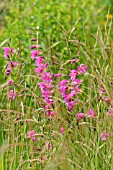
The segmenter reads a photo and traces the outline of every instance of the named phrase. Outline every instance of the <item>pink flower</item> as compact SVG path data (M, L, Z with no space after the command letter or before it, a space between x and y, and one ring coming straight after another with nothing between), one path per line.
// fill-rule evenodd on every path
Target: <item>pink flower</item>
M14 53L17 51L12 48L8 47L5 47L3 48L4 52L4 58L6 58L12 53L10 52Z
M20 65L20 63L12 61L11 64L11 65L14 69L15 67Z
M96 117L96 115L93 109L91 108L90 107L90 112L88 113L88 117Z
M71 98L75 96L77 94L76 91L77 90L72 90L69 95L70 95Z
M85 117L84 113L78 113L77 116L77 118L78 116L77 121L79 121L83 118Z
M79 71L83 74L85 74L88 69L88 67L83 64L80 64L79 68L78 66L78 71Z
M104 101L108 103L110 103L110 101L111 101L109 97L108 96L104 98Z
M31 41L36 41L37 39L36 38L32 38Z
M37 138L35 137L30 138L34 141L37 141Z
M26 122L29 123L30 121L30 119L26 119Z
M105 131L101 133L100 136L101 140L106 141L106 139L111 135Z
M55 66L56 65L60 64L58 62L54 62Z
M69 101L67 102L68 110L71 112L73 108L78 102L75 100L71 100L73 101Z
M46 110L46 114L49 118L53 118L51 117L56 114L55 113L54 111Z
M41 52L37 50L33 50L31 53L31 57L33 61L40 53Z
M47 68L47 64L42 64L37 68L35 70L36 74L40 74L41 73Z
M19 119L19 117L15 117L17 118L14 120L18 121Z
M76 62L77 62L77 58L76 58L72 60L71 61L72 64Z
M13 83L15 81L11 80L8 80L7 85L8 83L8 85Z
M78 71L76 70L70 70L71 73L69 75L72 81L74 81L75 80L77 75L78 75Z
M103 86L101 86L100 92L102 93L106 93L106 92Z
M20 63L12 61L10 62L12 63L8 63L7 70L6 71L6 75L9 75L11 73L12 69L13 68L20 65Z
M69 81L65 79L64 78L61 82L60 80L60 87L63 86L65 86Z
M42 150L40 148L36 148L37 152L38 151Z
M30 46L30 50L31 49L37 48L37 45L34 45Z
M109 115L113 115L113 107L110 111L109 109Z
M61 77L63 75L60 73L56 74L54 74L54 78Z
M54 104L53 103L53 100L48 97L50 96L53 91L49 91L49 96L47 94L47 98L46 96L45 101L50 105Z
M108 119L108 116L113 116L113 108L112 108L107 112L106 116Z
M27 133L27 137L33 139L31 140L36 141L37 140L35 136L36 136L36 134L34 130L31 130L31 131Z
M75 88L77 93L83 92L82 91L79 87L79 85L76 85Z
M24 89L20 92L24 93L26 90Z
M12 99L13 101L15 99L18 94L15 90L10 90L8 100Z
M44 60L45 59L41 56L38 56L35 61L36 65L36 66L40 66Z
M82 53L80 51L76 54L80 55Z
M12 69L10 65L7 66L6 75L9 75Z
M52 144L50 143L48 143L48 149L52 149Z
M75 79L74 82L73 80L71 84L74 85L80 85L82 82L83 81L79 79Z
M61 127L60 129L60 133L61 135L64 134L65 131L64 128Z
M42 75L42 80L43 80L48 83L52 82L52 74L48 72L43 72Z

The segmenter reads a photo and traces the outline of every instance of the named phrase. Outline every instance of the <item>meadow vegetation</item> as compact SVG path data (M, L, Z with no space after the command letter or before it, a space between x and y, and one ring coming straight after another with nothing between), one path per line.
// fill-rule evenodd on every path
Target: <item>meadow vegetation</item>
M113 170L113 30L113 25L112 21L113 15L113 5L112 1L90 0L81 1L75 0L63 0L50 1L44 0L40 1L36 0L11 0L9 1L5 0L0 2L0 58L0 67L1 71L0 80L0 164L0 170L62 170Z

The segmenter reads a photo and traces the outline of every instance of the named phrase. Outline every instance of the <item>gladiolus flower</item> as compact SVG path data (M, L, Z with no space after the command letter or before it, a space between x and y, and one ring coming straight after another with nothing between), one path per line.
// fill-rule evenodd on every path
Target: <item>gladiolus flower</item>
M8 85L13 83L15 81L11 80L8 80L7 85L8 83Z
M110 103L110 98L108 96L104 98L104 101L108 103Z
M36 134L34 130L31 130L31 131L27 133L27 137L33 139L31 140L36 141L37 140L35 136L36 136Z
M96 115L93 109L91 108L90 107L90 112L88 113L88 117L96 117Z
M79 121L83 118L85 117L84 113L78 113L77 116L77 121Z
M13 101L15 99L18 94L15 90L10 90L8 100L12 99Z
M88 67L83 64L80 64L79 68L78 66L78 71L79 71L83 74L85 74L88 69Z
M3 48L4 52L4 58L6 58L12 53L10 52L14 53L17 51L12 48L8 47L5 47Z
M41 52L37 50L33 50L31 53L31 57L33 61L40 53Z
M110 137L110 134L104 131L104 132L100 134L100 136L101 140L106 141L107 138Z
M71 61L72 64L76 62L77 62L77 58L76 58L72 60Z
M12 61L11 64L11 65L14 69L15 67L20 65L20 63Z
M60 129L60 133L61 135L64 134L65 131L64 128L61 127Z
M54 78L61 77L63 75L60 73L56 74L54 74Z
M37 48L37 45L34 45L30 46L30 50L31 49Z

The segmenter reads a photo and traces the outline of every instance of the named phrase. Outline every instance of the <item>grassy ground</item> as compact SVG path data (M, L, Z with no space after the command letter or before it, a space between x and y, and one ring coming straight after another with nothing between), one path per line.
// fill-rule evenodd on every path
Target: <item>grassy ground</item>
M0 83L0 163L0 170L43 170L112 170L113 168L113 91L113 38L112 27L113 5L111 1L95 1L91 0L79 1L75 0L55 1L39 1L33 0L28 2L27 0L21 1L22 0L12 1L4 1L0 2L1 23L0 28L0 49L0 66L1 70ZM37 45L36 50L40 51L43 58L43 64L48 63L48 67L38 75L34 70L41 67L41 65L36 66L35 61L31 59L31 54L35 49L30 50L30 46L35 44ZM65 79L69 81L67 85L68 90L66 94L70 94L72 90L78 90L75 95L72 95L69 101L64 97L62 97L63 92L59 88L59 83ZM44 90L50 91L49 99L53 99L50 105L51 116L45 107L49 102L43 95L39 83L43 81L47 86ZM70 70L74 70L78 71L77 77L73 74L75 80L82 80L79 90L77 85L72 85L73 79ZM13 47L17 52L10 51L5 59L4 54L3 47ZM70 111L68 106L72 106L70 102L76 101L77 103ZM10 65L11 74L6 75L7 65ZM44 72L51 74L50 79L46 75L43 79ZM81 68L81 64L88 67L85 71ZM18 93L13 101L14 95L14 90ZM17 66L11 64L12 60L16 62ZM55 74L63 74L55 79ZM32 38L36 38L36 41L31 41ZM49 89L47 88L51 85L54 86ZM14 81L9 83L9 79Z

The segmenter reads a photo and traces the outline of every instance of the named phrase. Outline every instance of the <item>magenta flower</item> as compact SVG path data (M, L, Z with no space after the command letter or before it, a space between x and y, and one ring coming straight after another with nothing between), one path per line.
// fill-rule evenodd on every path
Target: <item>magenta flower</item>
M65 79L64 78L61 82L60 80L60 87L65 86L69 81Z
M88 67L83 64L80 64L79 68L78 66L78 71L79 71L83 74L85 74L88 69Z
M31 53L31 57L33 61L40 53L41 52L37 50L33 50Z
M75 100L71 100L73 101L69 101L66 103L68 107L68 110L71 112L73 108L78 102Z
M54 111L46 110L46 114L49 118L53 118L51 117L56 114L55 113Z
M36 136L36 134L34 130L31 130L31 131L27 133L27 137L33 139L31 140L36 141L38 139L34 136Z
M30 119L27 119L26 122L29 123L30 121Z
M14 120L18 121L19 119L19 117L15 117L17 118Z
M88 117L96 117L96 115L93 109L91 108L90 107L90 112L88 113Z
M36 38L32 38L31 41L37 41L37 39Z
M82 91L79 87L79 85L76 85L75 88L77 93L83 92Z
M47 98L46 96L45 101L50 105L54 104L53 103L53 100L48 97L50 96L53 91L49 91L49 96L47 94Z
M54 78L61 77L63 75L60 73L56 74L54 74Z
M12 80L8 80L7 84L10 85L8 84L13 84L14 81Z
M36 74L38 74L38 75L42 73L47 67L48 66L47 63L45 64L40 64L40 66L39 67L35 69Z
M80 55L82 53L80 51L76 54Z
M76 58L72 60L71 61L72 64L78 61L78 59Z
M77 90L73 90L70 92L70 96L73 97L77 94L76 91Z
M48 72L43 72L42 75L42 80L48 83L52 82L52 74Z
M110 111L109 109L109 115L113 115L113 107Z
M7 58L11 53L15 53L17 51L12 48L8 47L5 47L3 48L4 52L4 58Z
M77 116L77 121L79 121L83 118L85 117L84 113L79 113L75 116Z
M101 86L100 93L106 93L106 92L103 86Z
M48 149L52 149L52 144L50 143L48 143Z
M60 134L63 135L65 131L65 129L61 127L60 130Z
M111 101L109 97L108 96L104 98L104 100L106 103L110 103L110 101Z
M8 100L12 100L10 99L14 100L18 94L15 90L10 90Z
M109 116L113 116L113 108L112 108L107 112L106 117L107 119L108 117Z
M6 72L6 75L9 75L11 73L12 69L13 68L20 65L20 63L12 61L10 61L12 62L8 64Z
M58 62L54 62L55 66L56 65L60 64Z
M24 89L20 92L24 93L26 90Z
M105 131L101 133L100 136L101 140L106 141L107 138L110 137L110 134Z
M15 67L20 65L20 63L12 61L11 64L11 65L14 69Z
M38 67L43 63L44 59L42 56L38 56L35 61L37 67L38 65Z
M75 80L77 75L78 75L78 71L76 70L70 70L71 73L69 75L72 81L74 81Z
M30 50L31 49L37 48L37 45L34 45L30 46Z
M83 81L79 79L75 79L74 82L73 80L71 84L74 85L80 85L82 82Z
M12 69L10 65L7 66L6 75L9 75Z

